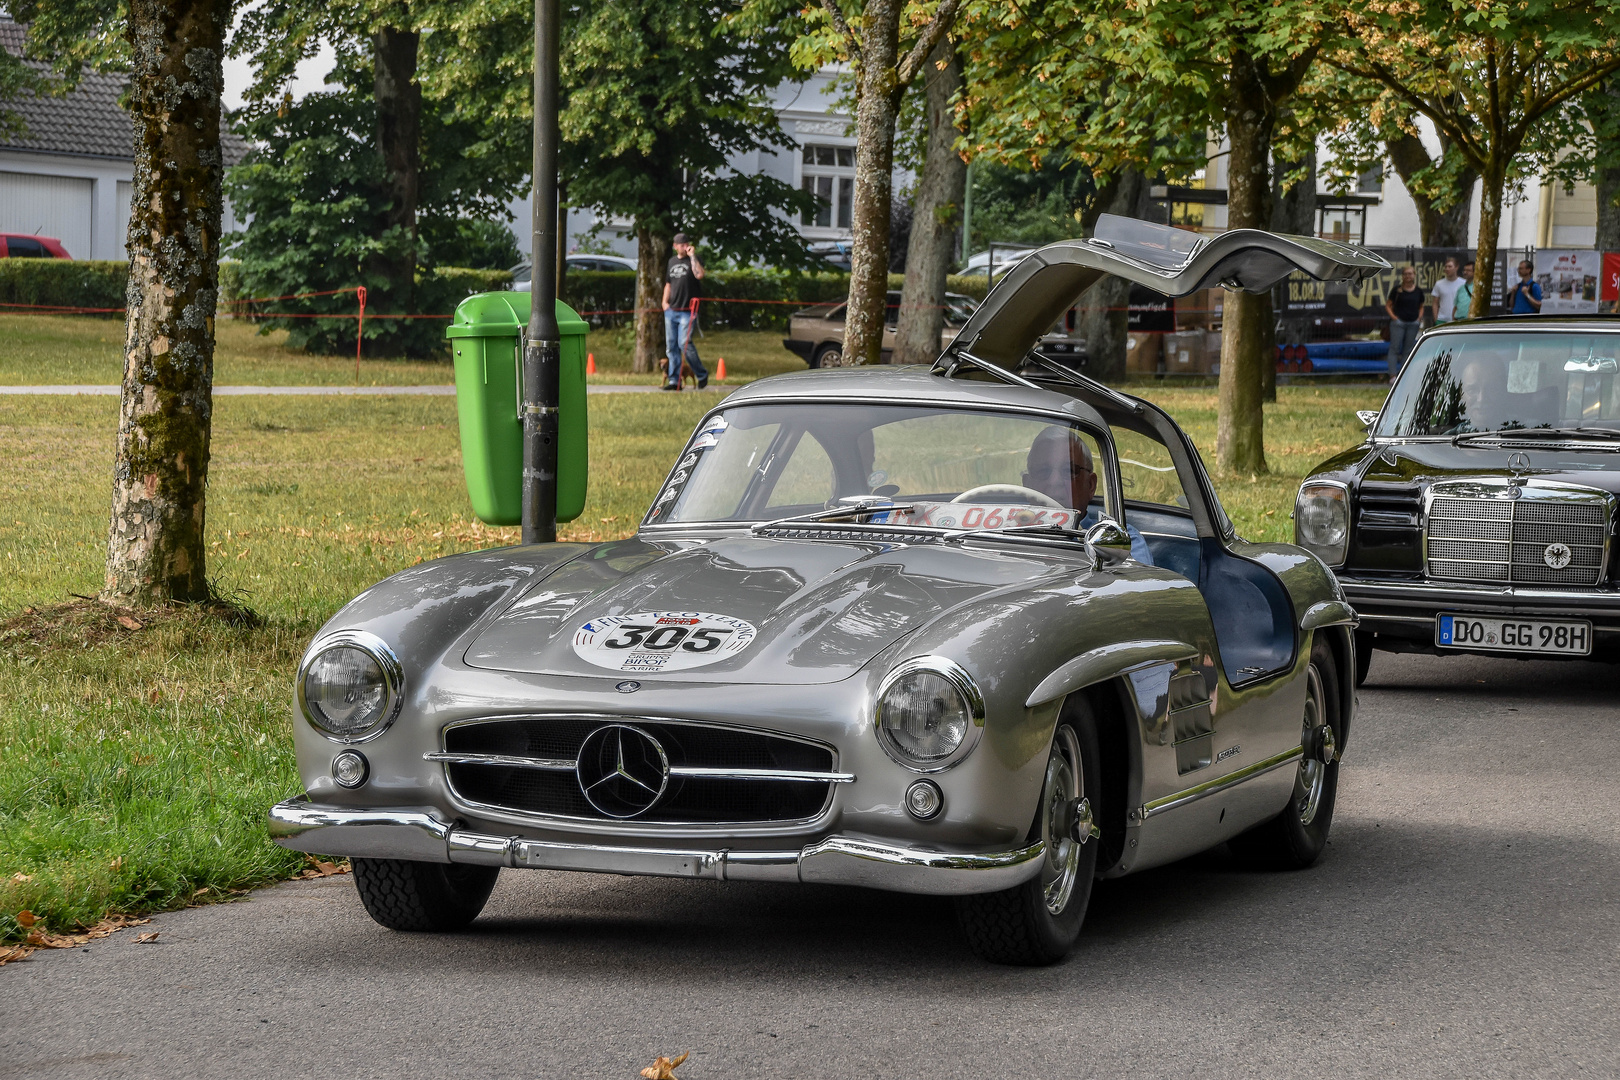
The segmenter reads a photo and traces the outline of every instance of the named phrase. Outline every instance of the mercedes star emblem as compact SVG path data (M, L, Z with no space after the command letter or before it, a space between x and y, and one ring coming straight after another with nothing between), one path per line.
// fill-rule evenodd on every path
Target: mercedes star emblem
M1546 566L1555 570L1563 569L1570 563L1572 556L1571 550L1565 543L1555 542L1546 546L1543 553L1543 560Z
M591 806L608 817L623 819L635 817L651 809L663 795L668 784L670 772L668 757L659 742L645 730L626 724L609 724L598 728L588 735L581 746L576 763L576 773L582 792Z
M1509 457L1507 463L1510 470L1517 476L1527 474L1530 470L1530 460L1527 454L1521 451L1512 453Z
M632 680L626 680L616 684L616 690L621 693L633 693L637 691L641 688L641 682Z

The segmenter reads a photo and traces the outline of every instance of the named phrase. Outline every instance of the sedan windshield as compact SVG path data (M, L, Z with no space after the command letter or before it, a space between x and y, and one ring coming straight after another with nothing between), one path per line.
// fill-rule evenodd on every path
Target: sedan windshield
M1455 436L1479 432L1539 429L1620 429L1620 366L1616 358L1620 335L1560 331L1530 332L1488 332L1437 334L1425 340L1402 371L1373 434L1384 437Z
M894 508L858 518L875 523L994 530L1018 526L1087 527L1107 512L1106 462L1094 432L1038 417L943 408L854 404L760 405L731 408L706 420L651 509L645 524L772 521L836 510L866 500L892 503Z

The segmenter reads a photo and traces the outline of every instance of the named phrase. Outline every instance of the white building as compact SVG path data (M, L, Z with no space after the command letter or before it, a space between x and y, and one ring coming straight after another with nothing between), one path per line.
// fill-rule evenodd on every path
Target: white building
M127 81L122 77L86 73L73 93L60 97L23 96L0 103L0 107L21 116L27 128L21 135L0 135L0 231L42 235L57 238L75 259L121 260L127 258L125 246L132 188L133 132L130 115L117 103ZM23 28L14 22L0 19L0 46L19 56L23 45ZM222 130L226 165L237 163L247 146L233 134ZM237 227L227 203L225 231Z

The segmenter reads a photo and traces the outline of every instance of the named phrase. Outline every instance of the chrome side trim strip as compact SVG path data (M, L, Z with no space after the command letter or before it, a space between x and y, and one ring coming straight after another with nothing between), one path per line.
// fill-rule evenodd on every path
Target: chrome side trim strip
M1188 804L1279 768L1303 756L1303 747L1296 746L1287 751L1259 761L1227 775L1213 779L1178 793L1150 801L1131 817L1138 822Z
M475 764L498 765L552 771L575 771L578 763L574 760L537 758L524 756L471 753L429 752L422 755L423 760L441 762L449 764Z
M850 783L856 780L855 774L806 771L690 766L672 766L669 771L672 777L683 777L752 780L774 780L796 782L839 783Z

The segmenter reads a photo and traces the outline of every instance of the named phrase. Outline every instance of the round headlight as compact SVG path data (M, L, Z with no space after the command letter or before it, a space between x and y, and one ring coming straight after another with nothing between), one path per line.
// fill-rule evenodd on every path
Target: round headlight
M954 764L972 748L984 719L983 699L967 671L944 657L920 657L905 661L888 675L878 695L877 728L880 741L893 759L918 771L936 771Z
M380 733L398 710L401 682L400 667L393 653L379 638L359 632L343 632L330 638L306 660L298 683L299 701L307 718L319 731L344 742L355 741Z

